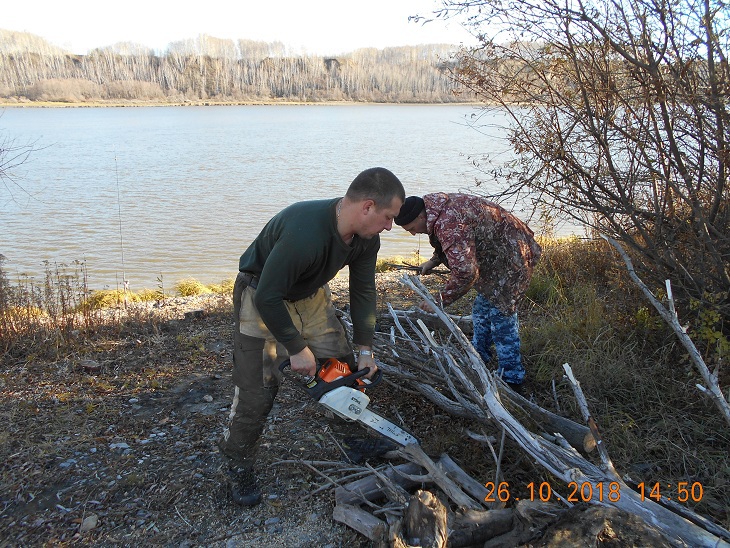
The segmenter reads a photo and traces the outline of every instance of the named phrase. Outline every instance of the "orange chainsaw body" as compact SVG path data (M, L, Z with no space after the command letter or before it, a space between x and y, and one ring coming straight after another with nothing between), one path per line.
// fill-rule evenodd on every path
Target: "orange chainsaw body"
M347 363L339 361L335 358L328 358L322 365L317 374L307 385L307 388L312 388L321 380L327 383L330 383L340 378L349 376L353 373ZM360 379L357 380L358 389L362 391L367 384Z

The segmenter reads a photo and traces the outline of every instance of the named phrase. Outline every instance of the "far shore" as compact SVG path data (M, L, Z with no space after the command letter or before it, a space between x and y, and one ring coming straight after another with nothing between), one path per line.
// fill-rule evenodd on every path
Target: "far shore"
M378 105L419 106L454 106L458 105L471 106L487 106L482 102L453 102L449 103L413 102L373 102L351 101L297 101L275 100L225 101L215 101L209 100L168 102L164 101L100 101L78 102L32 101L9 101L5 99L0 99L0 108L90 108L113 107L117 108L126 107L172 107L189 106L193 107L208 106L268 106L279 105L302 106L330 106L334 105L343 106Z

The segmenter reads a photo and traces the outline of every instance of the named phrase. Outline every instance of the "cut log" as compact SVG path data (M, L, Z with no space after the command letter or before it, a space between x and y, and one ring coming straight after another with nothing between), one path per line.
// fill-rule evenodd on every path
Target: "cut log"
M375 543L383 545L387 545L388 526L385 522L377 518L370 513L357 506L346 504L337 504L333 511L333 519L357 531Z
M406 511L404 522L404 526L406 534L406 539L409 545L425 548L445 548L448 539L447 510L438 498L429 491L418 490L410 498Z

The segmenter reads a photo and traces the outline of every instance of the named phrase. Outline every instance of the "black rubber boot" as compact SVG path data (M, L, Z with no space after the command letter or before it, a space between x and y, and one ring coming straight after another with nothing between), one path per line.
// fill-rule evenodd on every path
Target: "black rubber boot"
M229 472L231 488L231 496L235 504L242 506L253 506L260 503L262 495L257 483L256 477L252 469L230 468Z

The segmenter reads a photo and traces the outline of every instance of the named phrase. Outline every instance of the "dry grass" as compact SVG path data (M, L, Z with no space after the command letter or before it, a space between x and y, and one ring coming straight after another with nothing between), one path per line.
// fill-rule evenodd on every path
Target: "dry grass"
M694 386L700 380L676 338L630 281L618 257L604 241L583 242L576 239L544 245L545 254L535 274L523 312L521 326L524 354L535 397L549 408L556 408L551 385L555 381L558 406L563 412L581 420L569 385L563 382L563 363L570 364L581 384L618 470L637 482L670 484L674 486L667 494L676 497L677 481L699 481L704 486L704 497L696 510L730 526L730 479L730 432L715 408Z

